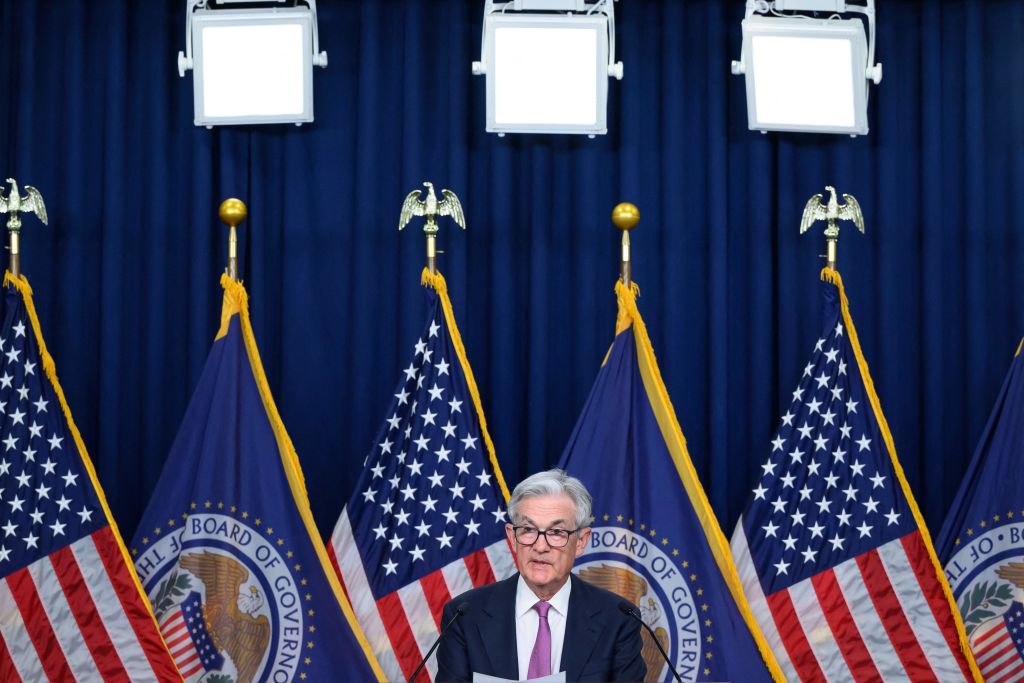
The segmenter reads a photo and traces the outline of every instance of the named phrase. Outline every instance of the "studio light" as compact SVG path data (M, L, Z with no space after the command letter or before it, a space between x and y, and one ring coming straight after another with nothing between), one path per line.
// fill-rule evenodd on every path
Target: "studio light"
M732 73L745 76L749 126L750 130L830 133L867 135L869 82L881 83L883 65L874 63L875 29L874 0L861 4L839 0L748 0L742 26L743 38L741 59L732 63ZM843 14L860 14L864 17L844 18Z
M481 60L472 64L473 75L486 75L486 130L501 135L508 133L569 133L594 135L607 133L607 97L609 77L622 78L623 64L615 61L614 9L612 0L514 0L507 2L486 0L484 13Z
M299 125L314 120L312 65L327 67L327 53L319 51L315 0L300 0L287 7L278 7L284 0L256 2L237 0L187 0L186 51L178 54L178 70L181 77L191 68L194 78L194 123L198 126L245 124L292 123Z

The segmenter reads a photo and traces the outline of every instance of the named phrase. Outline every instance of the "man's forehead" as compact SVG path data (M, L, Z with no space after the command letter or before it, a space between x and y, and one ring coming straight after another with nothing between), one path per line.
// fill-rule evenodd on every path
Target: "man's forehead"
M544 494L546 495L530 496L522 499L517 508L517 512L520 516L529 517L535 521L571 521L575 514L575 506L571 497L565 494Z

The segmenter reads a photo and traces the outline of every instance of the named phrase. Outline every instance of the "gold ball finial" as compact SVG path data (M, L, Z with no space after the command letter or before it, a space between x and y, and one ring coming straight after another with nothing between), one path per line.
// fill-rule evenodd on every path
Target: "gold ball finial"
M247 215L247 209L245 203L236 198L230 198L223 201L219 208L219 216L221 221L225 224L231 227L236 227L246 219Z
M640 219L640 211L633 203L623 202L614 207L612 214L612 220L618 229L625 231L631 231L638 223Z

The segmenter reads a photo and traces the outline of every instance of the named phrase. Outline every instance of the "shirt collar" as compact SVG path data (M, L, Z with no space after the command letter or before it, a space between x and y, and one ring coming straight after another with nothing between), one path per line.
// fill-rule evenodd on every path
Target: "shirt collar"
M525 582L524 578L520 575L517 582L515 613L517 619L529 612L539 600L536 595ZM548 601L552 608L563 617L567 615L567 611L572 582L571 576L557 593Z

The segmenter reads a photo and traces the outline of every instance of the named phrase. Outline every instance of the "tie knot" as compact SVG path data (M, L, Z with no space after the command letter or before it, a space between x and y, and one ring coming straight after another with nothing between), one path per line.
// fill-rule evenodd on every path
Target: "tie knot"
M549 610L551 606L550 602L544 601L539 601L534 605L534 609L538 612L540 619L546 619Z

